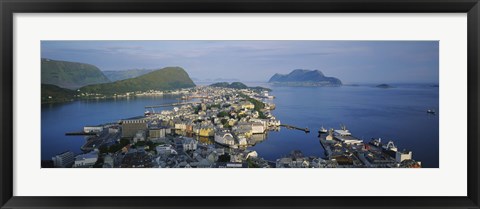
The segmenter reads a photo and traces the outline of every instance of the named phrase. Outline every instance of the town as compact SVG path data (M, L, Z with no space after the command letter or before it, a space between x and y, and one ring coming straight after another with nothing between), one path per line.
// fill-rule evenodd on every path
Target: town
M344 125L338 130L319 129L319 149L324 149L326 157L304 156L300 150L293 150L277 160L266 160L258 152L248 149L267 139L268 131L278 131L283 127L292 128L309 133L309 129L283 124L274 115L275 105L273 101L274 97L267 91L261 90L200 86L181 90L174 92L182 95L176 103L147 106L144 115L106 124L83 127L83 132L65 134L72 135L86 135L87 139L81 150L85 153L78 155L71 151L66 151L52 157L52 164L46 167L103 168L416 168L421 167L421 163L412 159L412 151L399 151L391 141L383 145L381 139L373 139L368 144L353 136ZM146 92L138 95L162 94L162 92ZM171 109L156 111L161 107L167 107Z

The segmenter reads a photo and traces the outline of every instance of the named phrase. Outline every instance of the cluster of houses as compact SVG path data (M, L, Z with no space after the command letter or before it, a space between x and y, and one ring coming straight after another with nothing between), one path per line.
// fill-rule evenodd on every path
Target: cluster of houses
M300 151L293 151L288 155L273 161L268 161L258 156L256 151L248 150L248 148L265 139L268 131L280 127L280 122L271 114L276 105L264 101L271 96L262 92L257 92L250 90L213 87L198 87L190 90L185 97L199 98L195 101L177 104L170 110L164 110L156 112L152 109L145 116L123 120L115 127L108 127L120 133L122 140L128 139L128 143L118 151L102 153L97 149L76 156L70 152L61 153L53 158L55 167L88 167L99 166L104 168L121 167L195 168L234 168L251 167L268 168L272 167L281 168L324 168L345 167L345 163L350 164L364 164L364 160L370 162L381 163L380 155L365 155L365 160L352 156L353 150L364 146L363 141L351 136L347 129L331 130L322 141L330 158L305 157ZM411 159L411 153L397 152L399 161ZM86 127L85 132L98 132L103 130L97 127Z
M144 116L120 121L118 129L121 133L121 139L127 139L131 142L116 153L100 153L97 148L87 153L75 156L71 153L55 156L60 159L65 155L69 163L57 163L59 167L91 167L101 159L104 167L141 167L140 161L153 167L248 167L247 159L250 159L249 163L261 167L268 167L272 165L257 156L256 152L245 149L265 139L268 130L278 128L280 122L270 112L275 108L274 104L264 102L266 93L247 90L213 87L198 87L189 91L187 97L198 97L197 101L176 105L170 110L157 111L153 110ZM98 127L86 127L86 132L103 131ZM198 140L199 138L208 139L205 141ZM150 142L150 145L145 145L145 142ZM152 162L145 163L148 159Z
M193 103L187 103L184 105L176 106L171 110L164 110L156 113L152 111L144 118L131 119L122 121L122 137L133 137L134 142L149 140L160 140L173 133L185 136L211 137L218 143L232 147L241 147L255 144L264 137L254 136L264 134L270 129L276 128L280 125L280 121L275 118L270 112L275 106L272 104L261 102L260 94L253 92L255 91L212 87L201 87L190 93L197 95L208 95L203 97L201 102ZM260 108L254 106L256 105L247 99L254 100L264 105Z

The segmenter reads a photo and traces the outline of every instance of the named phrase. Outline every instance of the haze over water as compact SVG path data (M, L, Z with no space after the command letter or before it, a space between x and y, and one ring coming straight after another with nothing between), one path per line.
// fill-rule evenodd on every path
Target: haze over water
M272 102L277 104L273 114L284 124L310 128L311 132L307 134L301 131L282 128L279 132L269 132L267 139L247 149L256 150L260 156L268 160L274 160L288 154L293 150L300 150L307 156L324 157L324 151L319 142L317 132L320 127L340 129L340 124L345 124L354 136L361 138L368 142L372 137L381 138L385 142L392 139L400 150L412 150L414 159L422 162L423 167L432 168L439 167L439 115L426 114L427 109L439 110L439 88L425 84L409 85L392 85L396 88L383 89L365 85L359 86L325 87L283 87L271 86L266 83L245 83L250 86L261 85L273 89L272 95L276 97ZM133 99L127 99L88 101L78 101L60 104L42 104L42 130L42 160L46 160L59 153L68 150L79 153L81 146L85 141L83 137L73 136L65 136L65 132L80 131L85 126L113 122L123 119L138 116L143 114L145 106L166 103L176 102L175 97L142 97Z

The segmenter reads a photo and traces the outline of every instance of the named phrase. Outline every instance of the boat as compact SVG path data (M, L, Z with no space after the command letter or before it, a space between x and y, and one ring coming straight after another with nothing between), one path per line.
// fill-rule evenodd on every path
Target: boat
M152 113L151 112L147 110L147 111L144 112L144 115L147 116L152 115Z
M429 110L428 108L427 113L432 114L436 114L435 111L436 110L430 109Z
M329 131L322 126L319 130L318 132L321 133L326 133Z

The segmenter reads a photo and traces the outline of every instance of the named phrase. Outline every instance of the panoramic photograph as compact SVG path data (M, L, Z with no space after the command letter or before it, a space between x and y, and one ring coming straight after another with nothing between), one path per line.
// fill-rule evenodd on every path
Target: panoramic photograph
M193 40L181 41L161 40L137 41L133 40L117 41L72 40L68 41L41 41L41 168L398 168L439 168L439 41L391 41L251 40Z

